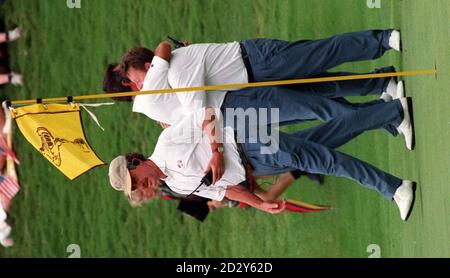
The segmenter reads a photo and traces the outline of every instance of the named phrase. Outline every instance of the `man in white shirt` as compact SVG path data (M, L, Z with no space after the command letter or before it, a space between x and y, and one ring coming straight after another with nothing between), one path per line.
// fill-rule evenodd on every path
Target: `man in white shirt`
M300 66L304 62L286 61L286 56L307 49L305 53L297 54L302 57L308 54L314 56L323 55L324 49L333 50L336 55L346 53L346 57L328 61L323 57L319 58L324 67L333 66L337 63L353 59L361 59L380 56L383 52L391 48L391 38L397 31L386 30L382 31L370 31L346 34L319 41L304 41L291 43L271 40L249 40L242 43L206 44L196 44L177 49L171 53L167 43L160 44L156 50L155 55L148 49L136 48L129 51L122 60L123 69L137 86L143 90L188 87L236 83L245 83L250 80L261 81L276 77L283 78L293 78L303 74L313 74L318 72L318 65L314 65L315 71L307 70ZM267 123L288 124L307 119L319 119L327 121L344 113L350 112L365 106L379 103L381 100L361 105L348 103L341 97L351 95L366 95L370 93L383 93L384 101L403 96L403 85L397 86L395 80L389 78L358 80L292 86L250 88L228 92L220 91L148 95L139 95L134 99L133 111L142 113L157 121L172 124L177 113L185 113L202 107L229 108L241 108L245 110L253 108L279 109L279 118L272 120L269 113ZM384 129L394 136L398 135L397 129L387 125ZM164 57L156 52L165 44L168 51ZM253 49L253 57L260 53L260 57L250 59L246 49ZM388 72L395 71L393 67L386 67L375 72ZM322 73L318 76L343 75L350 73ZM289 64L298 70L287 73L285 67ZM344 44L348 48L352 47L352 51L341 51ZM267 62L267 60L277 60L276 56L285 62ZM254 46L258 45L263 49L258 49ZM262 68L261 64L266 64L266 68ZM371 51L366 50L369 44ZM256 67L259 71L251 70Z
M205 167L210 159L209 136L203 136L203 122L209 108L196 111L177 120L176 123L162 132L152 155L146 163L123 162L124 156L117 158L122 161L118 167L115 161L110 168L110 182L115 189L125 191L129 197L133 193L133 187L148 188L154 191L160 180L164 180L171 190L180 194L188 195L193 194L215 200L221 200L225 197L234 200L245 202L262 210L274 213L283 207L282 203L270 203L264 202L240 184L245 181L245 170L241 162L242 154L253 168L255 176L264 176L278 174L296 169L310 172L349 178L368 188L375 190L388 200L395 201L400 211L401 218L405 221L411 209L414 198L413 182L398 178L357 159L333 150L366 130L376 129L387 124L404 125L407 104L406 99L402 98L389 102L370 106L336 118L320 126L293 135L280 132L279 141L279 152L266 154L260 151L266 145L264 138L249 138L242 144L236 143L233 130L229 127L223 128L224 156L226 166L223 176L214 185L208 186L201 182ZM242 149L241 156L237 149L239 145ZM220 111L215 111L215 115L220 115Z
M144 83L151 87L142 87L143 90L175 87L192 87L221 83L245 83L249 81L258 81L274 78L276 73L279 78L288 78L321 72L327 67L331 67L349 60L358 60L378 57L392 47L389 42L396 31L389 30L374 31L346 34L319 41L303 41L291 43L274 40L249 40L242 43L210 44L199 44L181 48L170 54L170 47L160 44L155 52L156 56L148 49L138 48L130 50L122 60L122 65L129 78L140 88ZM387 78L344 82L338 84L317 84L296 87L295 90L284 87L273 87L253 88L229 92L226 98L226 92L203 92L149 95L139 95L134 100L133 111L140 112L157 121L169 124L173 124L178 115L186 114L195 109L204 107L227 108L266 108L267 110L278 109L281 113L274 120L271 113L265 114L269 117L263 120L268 124L287 124L301 120L318 119L328 121L335 117L364 107L320 96L317 92L331 93L337 96L341 94L366 94L376 88L379 93L389 88L392 82ZM215 181L222 176L219 169L224 169L223 162L219 157L208 165L213 171ZM304 61L293 62L285 60L290 55L300 55ZM398 135L397 129L391 125L383 127L394 136ZM334 51L336 57L322 57L325 50ZM305 70L305 63L312 63L310 57L318 57L309 70ZM162 55L157 52L162 49L166 50ZM363 106L380 103L376 101ZM317 94L302 93L311 91ZM348 48L341 50L344 44ZM371 45L370 51L366 48ZM263 62L266 66L262 67Z
M186 117L182 117L177 123L164 130L160 136L154 152L150 159L144 162L138 161L124 161L124 156L120 156L111 163L109 176L111 184L115 189L125 191L126 195L131 198L135 190L146 189L145 194L148 199L154 196L160 180L164 180L172 191L187 196L193 194L214 200L222 200L225 196L229 199L244 202L258 209L271 213L278 213L284 210L285 205L284 201L264 201L252 192L248 191L243 184L246 180L246 173L241 161L233 138L234 134L232 128L224 128L224 141L231 143L224 144L224 159L227 167L221 178L213 185L208 186L200 184L211 156L210 141L209 136L205 136L203 124L207 114L217 112L208 112L208 109L202 109Z
M321 40L311 41L286 42L277 40L260 39L218 44L195 44L178 49L162 57L156 53L165 43L159 44L154 56L150 50L141 48L131 49L122 59L123 73L142 90L173 88L196 87L210 85L248 83L246 82L301 78L305 77L329 75L326 71L330 68L345 62L376 58L395 45L393 37L400 39L398 31L388 30L375 30L344 34ZM306 93L312 93L316 96L338 97L354 95L380 94L384 92L383 99L392 99L397 89L396 82L390 78L346 81L294 86L295 89L283 87L268 87L247 89L233 92L219 91L180 93L175 94L139 95L134 100L133 111L143 113L153 119L170 125L175 111L186 112L206 106L231 108L242 107L267 107L275 105L283 109L279 119L281 123L305 119L305 112L325 121L350 109L358 109L348 104L329 102L324 103L314 97L308 98L302 95ZM386 72L394 71L393 66L375 71ZM285 103L295 104L296 108L284 107ZM243 94L252 96L242 103L246 98L241 98ZM350 73L334 73L332 75L342 75ZM390 130L391 134L396 135L395 130ZM182 109L172 109L181 105ZM288 100L284 95L291 95ZM300 110L298 105L303 105Z

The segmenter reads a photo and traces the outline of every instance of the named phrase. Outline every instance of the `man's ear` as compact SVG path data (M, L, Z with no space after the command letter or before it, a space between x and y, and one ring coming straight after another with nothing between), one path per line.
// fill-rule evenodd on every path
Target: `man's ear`
M147 62L144 64L144 65L147 71L150 69L151 63Z
M131 87L131 82L129 82L123 80L122 79L121 84L126 87Z

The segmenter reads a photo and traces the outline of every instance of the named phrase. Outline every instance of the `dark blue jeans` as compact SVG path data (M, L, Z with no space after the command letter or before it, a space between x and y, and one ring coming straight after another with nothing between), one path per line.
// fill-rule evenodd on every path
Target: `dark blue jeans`
M373 30L369 31L357 32L343 34L320 40L306 40L291 42L269 39L258 39L246 40L242 42L248 55L249 62L252 68L252 73L255 81L261 81L291 79L309 77L324 73L334 67L347 62L375 59L383 55L385 51L390 49L389 45L389 36L393 30Z
M244 110L254 109L257 114L258 119L267 118L266 124L278 124L282 126L306 120L313 120L317 119L326 122L331 120L336 117L352 112L365 107L377 104L385 101L379 100L361 104L348 103L344 98L328 98L333 94L340 96L345 96L346 92L353 93L350 84L342 86L324 83L318 83L305 86L290 87L280 86L246 88L228 93L222 105L222 110L229 108L235 109L240 108ZM378 81L378 87L353 87L360 93L364 93L372 90L379 91L386 85ZM398 135L396 127L388 123L387 125L382 127L394 136ZM279 113L279 118L273 120L271 112L272 109L278 109ZM266 109L268 115L260 115L261 108ZM260 124L260 122L249 122L248 125L253 125ZM327 97L322 96L321 92L328 94ZM229 123L227 124L236 126L236 123Z
M401 122L403 117L403 111L399 99L386 103L380 103L362 108L335 118L321 125L292 134L279 132L277 137L272 133L270 137L265 136L266 132L259 132L257 137L237 138L242 144L245 153L253 167L255 176L264 176L273 175L295 170L299 170L307 172L348 178L366 187L377 191L388 200L392 200L394 193L402 182L402 180L358 159L334 150L365 131L379 128L386 125L398 126ZM271 148L276 151L270 153L262 153L262 148ZM260 129L269 128L260 125ZM241 127L237 127L238 135Z

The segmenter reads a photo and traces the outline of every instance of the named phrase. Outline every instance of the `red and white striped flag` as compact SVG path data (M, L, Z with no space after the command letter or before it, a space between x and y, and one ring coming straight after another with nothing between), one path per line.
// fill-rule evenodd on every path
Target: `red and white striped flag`
M13 199L15 195L19 192L20 188L20 187L16 179L12 177L8 176L0 176L0 194L4 196L9 201Z

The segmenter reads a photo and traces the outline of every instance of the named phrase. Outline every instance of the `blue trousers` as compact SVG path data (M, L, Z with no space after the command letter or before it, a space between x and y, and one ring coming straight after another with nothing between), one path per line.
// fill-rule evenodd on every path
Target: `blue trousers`
M307 172L349 178L370 189L375 190L387 199L391 201L396 190L402 182L402 180L358 159L334 150L360 134L365 131L379 128L386 125L398 126L401 122L403 117L403 111L399 100L371 105L337 117L319 126L292 134L279 132L277 142L273 142L273 135L270 140L260 133L256 138L246 138L242 145L246 155L253 167L255 176L262 176L273 175L295 170L299 170ZM261 154L261 148L273 143L278 144L278 151L271 154Z
M306 77L321 77L330 76L348 75L352 73L327 73L329 69L345 62L372 59L379 57L389 48L388 40L392 30L379 31L378 30L344 34L321 40L289 42L269 39L259 39L243 41L252 69L252 73L256 81L287 79ZM370 94L379 94L385 90L390 78L370 79L295 85L279 87L270 87L252 88L229 92L221 108L241 108L245 110L249 108L279 108L279 125L285 125L305 120L319 119L326 122L336 116L379 102L374 102L362 104L351 104L342 97L351 96L364 96ZM396 128L391 125L385 125L384 129L394 136L398 134ZM374 71L375 73L396 71L392 66ZM269 123L275 123L270 118ZM333 100L323 98L333 98ZM309 92L310 96L306 96Z
M369 79L338 81L328 82L285 85L284 87L299 91L312 93L320 95L324 97L333 98L341 98L351 96L356 96L379 95L383 92L385 92L391 78L371 78ZM312 76L316 78L323 77L343 76L356 75L361 75L361 73L339 72L327 72ZM369 73L383 73L394 72L397 70L392 66L377 69Z
M242 43L247 53L255 81L261 81L289 79L315 76L325 72L334 67L347 62L367 60L377 58L383 55L385 51L390 49L389 44L389 36L393 30L372 30L370 31L356 32L343 34L320 40L306 40L291 42L269 39L259 39L245 40Z
M364 80L364 82L373 86L361 86L361 80L351 81L344 85L340 85L332 84L337 82L333 82L310 84L307 86L297 86L293 87L279 86L248 88L228 92L226 97L222 105L222 110L229 108L241 108L245 110L253 107L259 119L267 117L267 124L273 124L277 123L281 126L290 124L305 120L313 120L318 119L326 122L334 118L357 110L368 106L375 105L383 101L379 100L361 104L348 103L342 96L351 95L363 95L373 91L380 93L387 86L386 82L375 81L373 80ZM383 128L394 136L398 135L396 127L391 124L386 124ZM279 113L279 119L273 119L270 109L278 109ZM267 115L260 115L261 111L259 108L264 108L268 111ZM225 124L235 127L237 126L237 122ZM322 94L316 92L324 92L328 97L321 96ZM261 123L248 123L249 126ZM329 98L335 96L338 98Z

